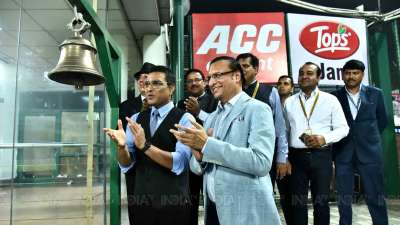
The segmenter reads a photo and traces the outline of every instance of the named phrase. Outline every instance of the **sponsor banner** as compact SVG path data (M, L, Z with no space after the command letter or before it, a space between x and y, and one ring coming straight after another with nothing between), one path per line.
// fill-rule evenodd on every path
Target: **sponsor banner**
M193 30L193 57L194 67L201 70L207 75L208 64L214 57L225 55L235 57L239 54L249 52L257 56L260 60L259 72L256 78L262 82L276 82L279 76L288 73L287 68L287 62L285 32L284 13L222 13L212 14L192 14Z
M360 19L333 17L294 14L287 14L290 52L290 64L294 82L297 83L298 77L298 70L304 63L308 61L316 63L321 67L322 73L320 84L327 85L343 85L342 76L342 68L345 62L351 59L356 59L362 61L366 66L363 83L368 84L368 66L367 43L366 25L365 20Z

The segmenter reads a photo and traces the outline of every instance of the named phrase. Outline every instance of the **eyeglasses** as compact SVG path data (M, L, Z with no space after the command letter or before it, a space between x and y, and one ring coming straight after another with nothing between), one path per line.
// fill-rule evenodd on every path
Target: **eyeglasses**
M222 78L222 76L227 75L235 71L232 70L230 71L219 73L209 74L208 77L208 81L210 81L212 79L217 80L221 80Z
M145 88L149 88L151 86L153 88L158 89L162 87L163 86L165 85L163 84L167 84L169 83L165 83L159 80L155 80L151 81L145 81L144 84Z
M203 82L203 80L199 78L194 78L196 79L186 80L187 85L188 84L195 83L200 83L202 80Z

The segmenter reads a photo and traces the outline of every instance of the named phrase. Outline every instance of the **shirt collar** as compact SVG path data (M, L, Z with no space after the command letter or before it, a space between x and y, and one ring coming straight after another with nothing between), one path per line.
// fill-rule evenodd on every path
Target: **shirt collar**
M306 97L306 95L301 89L299 93L302 98L307 99L311 98L315 96L316 96L319 91L318 85L312 92L310 96L311 97Z
M169 101L168 103L164 105L157 109L161 118L162 118L167 114L168 114L171 109L174 108L174 105L172 101ZM151 109L151 114L153 114L153 113L156 109L153 105Z
M245 90L247 90L251 88L257 84L255 83L259 82L255 79L254 81L245 88Z
M228 104L229 102L232 106L235 105L235 104L243 93L243 91L240 91L240 92L228 101Z
M196 98L199 99L203 97L204 95L205 97L206 92L204 91L201 95Z
M219 100L218 107L218 108L222 109L228 106L229 107L233 107L238 100L242 94L245 94L243 93L245 92L241 91L233 97L226 103L223 106Z
M354 94L349 91L345 85L345 88L346 92L351 96L356 96L360 94L362 88L362 84L360 84L359 91L358 92Z

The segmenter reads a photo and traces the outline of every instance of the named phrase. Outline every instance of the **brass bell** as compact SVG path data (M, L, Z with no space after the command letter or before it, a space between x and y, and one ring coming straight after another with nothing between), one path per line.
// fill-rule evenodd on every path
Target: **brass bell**
M74 7L75 17L68 26L74 33L74 37L65 40L59 47L61 53L58 63L54 69L48 73L48 78L54 81L61 83L75 86L75 88L80 89L84 86L98 85L99 84L104 83L105 79L103 75L96 69L96 56L97 50L91 43L91 42L83 38L82 35L91 25L84 20L82 14L76 12L76 8ZM81 28L75 28L76 25L81 25Z

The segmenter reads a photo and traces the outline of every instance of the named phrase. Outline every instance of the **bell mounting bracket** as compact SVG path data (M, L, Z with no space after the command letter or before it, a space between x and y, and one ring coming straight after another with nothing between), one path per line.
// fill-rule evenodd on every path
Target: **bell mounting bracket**
M79 13L76 6L73 7L74 17L71 22L67 24L67 28L72 31L74 32L74 36L81 37L83 33L85 33L91 26L91 24L84 20L82 13Z

